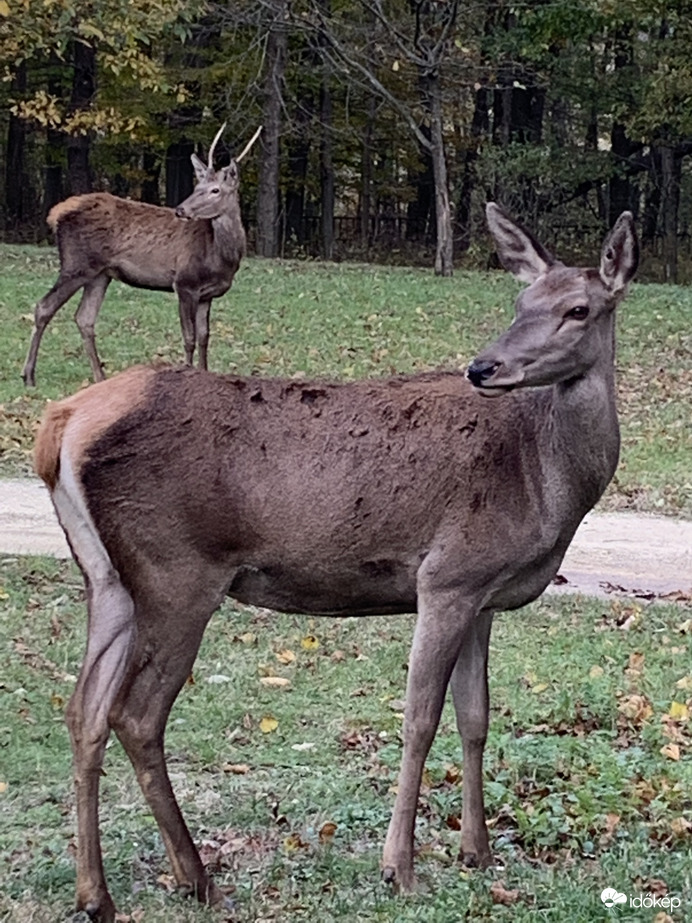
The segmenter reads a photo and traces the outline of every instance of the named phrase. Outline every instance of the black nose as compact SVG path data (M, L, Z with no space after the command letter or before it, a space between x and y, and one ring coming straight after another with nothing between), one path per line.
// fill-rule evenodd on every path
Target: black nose
M482 387L483 382L492 376L497 370L502 363L482 360L474 360L469 366L467 370L467 377L475 387Z
M182 218L186 217L185 214L184 210L179 206L175 209L175 214L177 218Z

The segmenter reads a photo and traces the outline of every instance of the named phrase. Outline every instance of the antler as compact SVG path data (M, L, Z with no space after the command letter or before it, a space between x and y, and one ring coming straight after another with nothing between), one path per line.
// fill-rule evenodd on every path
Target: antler
M219 130L216 135L213 141L209 150L208 159L207 163L209 169L213 169L213 159L216 146L228 122L224 122Z
M237 164L245 157L252 147L259 136L263 129L263 126L259 126L259 127L251 139L243 150L240 155L235 158Z

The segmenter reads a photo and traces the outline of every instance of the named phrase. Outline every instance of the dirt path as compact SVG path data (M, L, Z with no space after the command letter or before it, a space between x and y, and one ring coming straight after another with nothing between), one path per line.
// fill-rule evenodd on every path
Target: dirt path
M604 595L614 594L652 598L668 595L692 601L692 522L626 513L619 514L591 513L582 523L563 563L560 582L552 591ZM62 531L57 523L46 488L37 480L0 480L0 554L44 554L67 557L69 553Z

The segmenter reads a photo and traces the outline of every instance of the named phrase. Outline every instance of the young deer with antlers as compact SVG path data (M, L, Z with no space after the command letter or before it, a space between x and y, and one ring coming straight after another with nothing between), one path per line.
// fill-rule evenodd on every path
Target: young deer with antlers
M112 728L125 748L158 824L178 883L208 903L224 902L224 895L206 873L175 799L166 769L163 741L169 710L191 670L206 624L225 596L274 610L341 616L418 612L409 665L401 772L382 862L384 877L405 892L413 888L414 825L422 771L450 685L464 754L461 855L469 865L486 865L492 859L483 807L482 760L488 723L487 656L493 613L522 606L537 597L551 581L581 520L599 499L617 467L619 439L614 392L614 314L637 267L638 249L631 213L623 213L604 243L599 269L570 268L559 261L493 203L487 217L503 266L530 285L518 297L513 325L462 373L437 372L341 384L215 375L190 368L134 368L48 407L38 435L35 467L50 489L55 508L86 582L89 617L87 652L67 716L74 754L78 821L77 904L94 919L111 923L116 913L104 878L98 826L98 786L106 743Z
M211 300L228 292L247 245L241 218L238 196L238 166L260 134L260 128L239 156L218 171L213 166L214 151L225 127L225 122L213 140L206 165L193 153L191 158L198 182L192 194L174 210L117 197L104 192L71 197L55 206L48 215L48 223L56 234L61 267L57 282L36 305L34 329L22 375L26 386L34 386L37 355L45 329L60 307L80 289L84 289L75 317L96 382L105 378L95 343L95 323L110 282L116 279L134 287L177 292L187 365L191 365L197 344L199 366L206 370Z

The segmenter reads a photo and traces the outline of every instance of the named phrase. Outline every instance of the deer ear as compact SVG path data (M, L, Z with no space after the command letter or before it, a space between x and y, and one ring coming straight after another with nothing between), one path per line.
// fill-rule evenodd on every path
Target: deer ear
M633 216L631 212L627 211L621 214L603 244L599 273L603 282L611 292L618 293L624 290L635 274L639 260L639 247L635 229Z
M191 156L191 160L196 177L198 182L202 182L207 176L207 167L194 152Z
M555 261L554 257L534 238L532 234L515 222L496 204L491 202L486 205L486 215L489 229L494 239L499 259L503 267L523 282L531 283L544 274Z
M233 158L229 164L220 171L222 175L223 182L224 182L230 185L237 184L239 173L237 163Z

